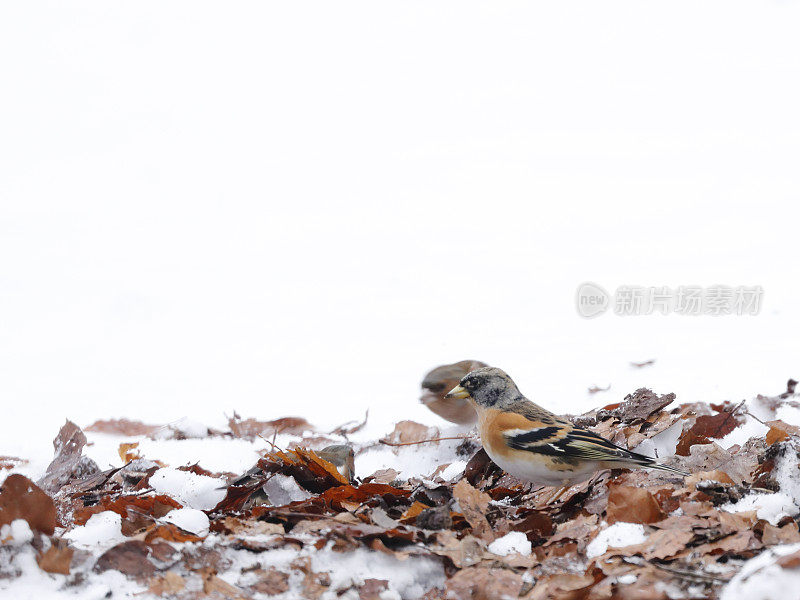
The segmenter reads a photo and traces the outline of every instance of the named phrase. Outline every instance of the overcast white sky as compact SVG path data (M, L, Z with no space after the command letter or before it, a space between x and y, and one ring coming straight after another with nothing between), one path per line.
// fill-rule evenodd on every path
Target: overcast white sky
M99 417L122 416L162 422L186 415L215 424L233 410L264 419L298 413L322 424L359 417L365 408L436 422L416 405L417 387L426 369L444 362L475 357L505 368L533 398L561 413L617 400L640 384L678 393L681 400L738 398L781 390L786 378L798 375L798 220L800 145L799 2L469 2L221 3L146 2L7 2L0 5L0 392L4 409L0 453L23 452L25 444L49 440L66 416L85 424ZM577 317L573 294L586 280L604 285L763 285L766 294L759 317ZM627 361L657 358L651 369L632 370ZM610 384L611 392L589 398L586 386Z

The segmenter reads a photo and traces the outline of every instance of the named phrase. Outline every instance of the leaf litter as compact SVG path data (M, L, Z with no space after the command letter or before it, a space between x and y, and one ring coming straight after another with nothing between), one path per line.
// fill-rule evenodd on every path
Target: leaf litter
M37 569L61 590L75 592L118 576L128 583L116 592L138 597L203 598L426 598L549 598L554 600L652 598L736 598L734 591L777 573L800 584L800 427L777 417L800 406L791 381L786 393L758 397L748 404L675 404L676 396L638 389L620 402L572 418L625 448L634 448L674 432L672 449L660 458L692 474L685 478L654 471L603 471L552 500L552 490L515 479L498 468L470 436L441 437L439 429L405 420L380 439L351 442L368 420L352 422L328 432L319 432L301 416L265 421L231 416L228 432L195 427L147 425L127 420L98 421L86 430L122 437L119 455L124 465L103 471L82 453L88 440L78 426L68 421L56 437L54 459L38 483L13 472L22 459L7 459L9 474L0 488L0 590ZM268 445L255 466L243 475L214 472L196 463L173 468L157 456L142 456L137 440L148 436L163 439L165 430L177 441L197 435L264 442ZM321 448L332 443L351 443L357 463L379 451L385 463L369 475L349 479ZM205 511L186 505L187 485L196 479L229 482ZM767 428L766 433L723 448L722 440L755 419ZM427 475L403 476L403 453L432 458Z

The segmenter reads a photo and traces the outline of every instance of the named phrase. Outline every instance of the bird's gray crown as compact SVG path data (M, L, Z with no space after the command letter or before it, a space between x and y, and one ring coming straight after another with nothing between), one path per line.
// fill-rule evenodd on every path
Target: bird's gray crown
M510 404L519 399L521 395L515 383L503 370L495 367L484 367L471 372L461 379L460 384L470 395L477 404L486 407L499 407Z

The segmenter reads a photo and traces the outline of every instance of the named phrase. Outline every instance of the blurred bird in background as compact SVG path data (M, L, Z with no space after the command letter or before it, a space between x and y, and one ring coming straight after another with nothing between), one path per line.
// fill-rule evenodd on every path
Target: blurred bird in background
M458 425L474 425L477 421L477 415L471 403L464 399L452 397L448 397L447 393L455 386L459 384L460 380L471 371L488 366L484 362L473 360L463 360L456 363L438 366L426 374L421 384L422 391L420 402L442 418Z

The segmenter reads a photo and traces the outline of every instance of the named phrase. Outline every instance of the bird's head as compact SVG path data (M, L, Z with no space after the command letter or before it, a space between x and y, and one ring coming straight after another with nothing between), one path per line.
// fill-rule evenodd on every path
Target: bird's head
M520 396L520 392L514 382L503 370L493 367L485 367L472 371L461 379L459 385L453 388L446 397L470 400L482 408L499 407L512 402Z

